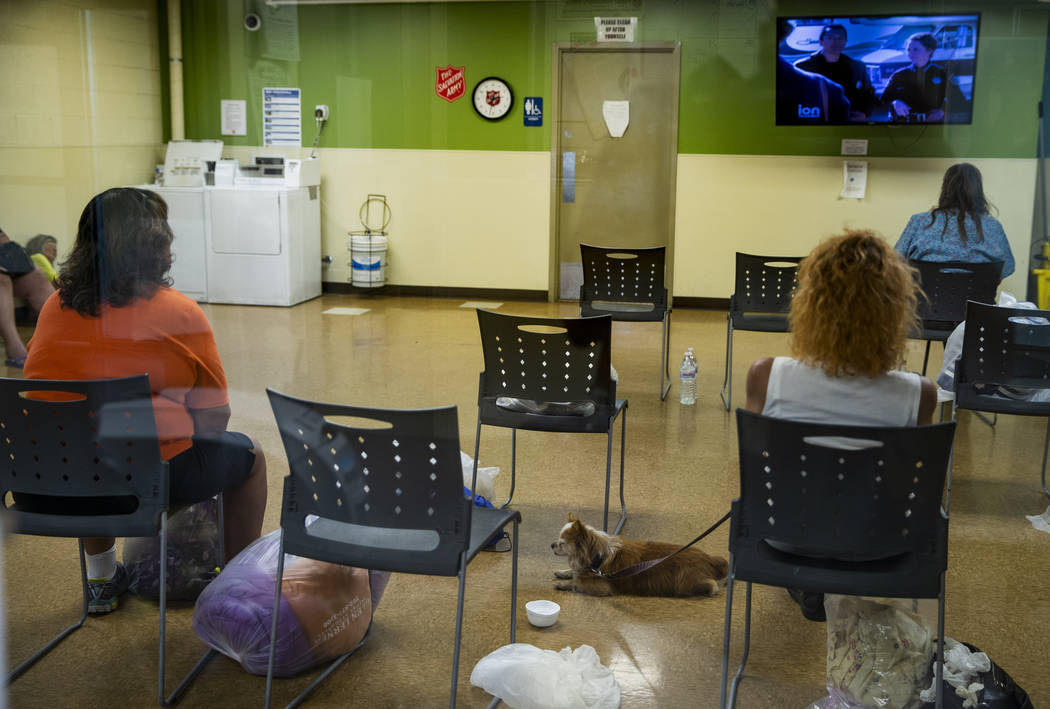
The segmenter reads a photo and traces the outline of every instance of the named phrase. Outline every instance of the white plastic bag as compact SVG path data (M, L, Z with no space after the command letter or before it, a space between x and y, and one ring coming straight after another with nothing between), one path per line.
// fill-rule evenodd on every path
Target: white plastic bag
M825 598L827 621L827 679L828 696L810 705L809 709L915 709L920 705L919 692L927 686L934 646L933 633L926 620L910 610L911 599L884 599L877 601L857 597L827 594Z
M574 651L567 647L558 652L541 649L529 644L515 643L500 648L479 660L472 672L470 679L471 683L500 698L510 709L617 709L620 705L620 688L611 670L601 665L598 655L590 645L582 645Z
M479 467L477 473L477 490L471 490L474 494L485 498L491 501L495 494L494 485L494 480L500 471L500 467ZM473 458L466 453L461 451L461 463L464 487L470 490L473 477Z

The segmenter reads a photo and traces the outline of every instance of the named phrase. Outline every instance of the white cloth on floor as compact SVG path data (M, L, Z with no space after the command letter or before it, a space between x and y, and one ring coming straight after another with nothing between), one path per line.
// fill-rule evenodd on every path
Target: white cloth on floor
M479 660L471 674L470 683L498 697L512 709L617 709L620 705L620 688L611 670L602 665L595 650L590 645L581 645L575 651L566 646L559 652L541 649L527 643L516 643L501 647Z
M984 689L983 683L975 682L980 672L988 672L991 668L990 658L983 652L972 652L969 648L949 637L945 637L945 645L943 679L955 689L955 693L963 699L963 709L975 708L979 701L978 692ZM923 702L934 702L936 698L936 675L934 674L930 687L919 693Z

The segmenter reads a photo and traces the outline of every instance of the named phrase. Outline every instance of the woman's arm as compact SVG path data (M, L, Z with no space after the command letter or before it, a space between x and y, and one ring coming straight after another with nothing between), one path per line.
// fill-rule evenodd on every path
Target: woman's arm
M920 230L917 219L919 215L912 215L909 219L904 230L893 248L901 255L906 258L912 258L912 251L915 240Z
M195 435L205 435L225 432L232 412L228 404L222 406L199 409L188 409L194 422Z
M992 217L991 222L992 239L996 249L1002 257L1003 265L1001 278L1005 278L1013 273L1015 269L1015 262L1010 245L1000 222L996 219Z
M931 380L923 376L920 381L921 385L919 407L917 415L917 425L928 425L933 423L933 414L937 407L937 387Z
M765 404L768 384L773 358L764 358L755 361L749 369L746 382L746 397L745 410L761 415Z

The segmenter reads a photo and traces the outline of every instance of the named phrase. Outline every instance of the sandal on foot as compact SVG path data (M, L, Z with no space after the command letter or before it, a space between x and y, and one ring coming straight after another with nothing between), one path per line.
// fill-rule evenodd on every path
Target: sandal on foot
M20 369L24 368L24 366L26 359L26 355L25 355L12 359L6 359L4 364L8 367L16 368Z

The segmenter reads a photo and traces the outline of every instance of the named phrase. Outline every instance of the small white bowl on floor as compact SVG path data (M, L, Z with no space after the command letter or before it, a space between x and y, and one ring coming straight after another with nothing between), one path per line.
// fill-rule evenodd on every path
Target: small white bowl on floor
M528 619L531 624L537 627L548 627L552 625L557 621L560 610L560 605L552 601L546 600L534 600L526 603L525 606Z

